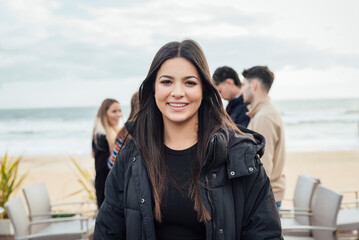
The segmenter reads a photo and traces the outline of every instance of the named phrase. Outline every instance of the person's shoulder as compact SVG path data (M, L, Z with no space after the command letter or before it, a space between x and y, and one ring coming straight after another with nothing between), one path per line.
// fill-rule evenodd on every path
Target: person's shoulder
M124 145L121 150L121 152L123 152L127 154L131 152L132 152L137 149L136 145L133 139L130 138Z
M92 140L92 144L93 148L95 148L102 149L107 151L108 146L108 142L105 134L103 134L99 133L94 136Z
M252 148L256 148L261 149L259 148L263 147L264 141L264 137L260 134L256 132L240 126L237 127L240 129L240 132L235 131L234 129L229 130L229 150L234 150L238 148L239 146L241 149Z
M117 156L116 161L120 161L124 164L127 164L132 158L136 153L138 150L135 143L131 138L129 141L127 141L120 151Z
M107 143L106 135L101 133L99 133L95 135L96 139L98 142L102 142L106 141Z
M257 172L259 167L256 161L263 155L265 142L262 135L250 130L244 128L240 128L241 132L237 132L233 130L229 131L228 154L227 166L229 172L233 172L235 174L228 177L232 178L243 176L250 175Z
M261 112L259 112L258 117L263 120L272 122L273 123L276 125L280 123L282 120L280 119L282 119L280 111L278 110L272 102L266 106L266 108L265 106Z
M215 134L216 142L216 152L246 152L250 147L253 151L257 151L262 148L263 148L264 144L264 137L260 134L256 132L240 126L238 126L240 131L230 128L220 131ZM220 151L221 148L224 151Z
M266 103L268 104L263 105L258 111L252 118L257 121L270 122L277 122L280 117L280 113L275 106L271 103Z

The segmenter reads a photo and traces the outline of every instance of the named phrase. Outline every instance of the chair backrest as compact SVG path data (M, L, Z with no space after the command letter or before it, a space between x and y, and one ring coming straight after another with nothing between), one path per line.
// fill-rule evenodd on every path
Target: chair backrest
M46 186L44 182L41 182L36 184L23 188L23 192L29 209L29 216L31 220L38 220L51 218L51 214L36 217L33 215L48 213L52 212L51 211L51 206L49 197L48 192Z
M21 195L17 195L16 197L11 200L7 201L5 204L5 206L7 213L14 228L15 233L15 237L17 237L30 234L29 233L29 226L30 222L25 209L24 205L20 196Z
M312 224L315 226L334 227L335 229L336 225L338 212L339 211L342 199L342 195L319 184L317 188L313 198L312 211ZM317 239L333 240L336 239L336 232L327 231L319 230L313 230L312 233L314 238Z
M295 209L309 209L311 208L313 196L317 186L319 183L319 179L315 178L312 177L305 174L302 174L298 176L297 182L295 187L295 191L293 200L293 204ZM296 221L303 225L311 225L311 218L308 216L299 216L295 216Z

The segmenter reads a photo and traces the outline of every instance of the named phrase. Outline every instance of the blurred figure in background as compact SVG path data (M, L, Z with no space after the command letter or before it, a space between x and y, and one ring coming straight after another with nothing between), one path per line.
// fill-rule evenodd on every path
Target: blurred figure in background
M99 209L104 199L104 191L105 183L109 170L107 166L107 162L111 152L114 147L116 139L117 134L119 130L119 120L122 116L122 112L121 107L118 101L114 99L105 99L102 103L98 111L95 121L93 130L92 141L92 147L93 155L95 159L95 169L96 173L95 184L96 194L98 207Z
M230 67L224 66L216 69L213 75L213 79L222 98L228 101L228 104L226 108L227 113L229 114L234 123L243 127L247 127L249 122L249 118L246 114L248 110L247 105L243 102L243 98L241 94L241 84L240 80L236 71Z
M270 89L274 80L274 74L269 70L267 66L256 66L241 72L244 77L242 91L244 102L249 104L249 111L247 114L250 118L248 128L261 134L265 137L266 145L264 154L261 160L268 176L269 176L278 209L279 209L285 193L285 177L283 172L285 161L285 145L284 128L281 116L279 112L272 103L268 95Z
M111 169L112 169L117 155L121 149L123 145L123 143L128 133L125 126L123 126L119 131L116 138L117 138L115 145L109 158L108 159L108 168ZM127 121L135 120L134 119L139 109L139 95L138 91L135 93L134 93L131 99L131 111Z

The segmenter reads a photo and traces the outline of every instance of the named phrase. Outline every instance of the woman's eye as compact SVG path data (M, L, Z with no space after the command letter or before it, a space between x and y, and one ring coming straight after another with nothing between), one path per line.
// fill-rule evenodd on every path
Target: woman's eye
M186 84L192 86L194 86L198 84L194 81L187 81Z
M167 85L171 84L171 81L169 80L163 80L159 83Z

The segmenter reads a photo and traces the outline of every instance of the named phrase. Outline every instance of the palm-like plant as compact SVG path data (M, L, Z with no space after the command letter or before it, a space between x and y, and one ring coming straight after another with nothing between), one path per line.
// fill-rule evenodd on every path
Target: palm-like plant
M84 188L70 195L74 195L83 191L87 192L88 196L88 200L95 201L96 201L96 193L95 188L93 182L93 178L91 174L86 170L81 168L74 158L71 158L71 160L75 166L77 170L77 174L78 176L77 180L82 186Z
M0 159L0 172L1 176L0 181L0 207L4 208L5 203L7 202L12 194L13 193L19 189L24 180L27 175L27 173L20 175L18 175L18 171L20 162L21 161L21 157L16 158L14 161L10 161L8 158L7 152L4 157L5 158ZM0 216L0 218L7 218L7 215L5 210Z

